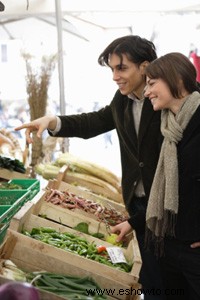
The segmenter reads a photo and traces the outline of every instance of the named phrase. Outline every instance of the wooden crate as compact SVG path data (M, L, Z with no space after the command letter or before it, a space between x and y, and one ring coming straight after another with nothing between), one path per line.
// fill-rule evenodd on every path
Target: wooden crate
M44 200L46 196L47 190L41 190L31 201L32 205L28 206L28 212L26 212L27 206L24 206L20 214L19 218L23 218L26 213L32 214L43 217L47 219L61 224L72 228L76 226L80 223L83 222L88 224L89 233L93 234L98 232L103 234L106 236L109 232L109 228L104 222L100 222L93 214L89 214L79 209L73 211L53 204L48 202ZM76 187L71 186L65 183L65 191L67 186L67 191L74 193ZM83 196L94 201L91 195L86 195L83 190L83 194L81 193L77 194L80 196ZM15 220L13 218L11 226L14 226ZM129 235L129 241L132 237L132 235ZM116 203L114 208L116 209L117 203Z
M20 233L22 229L29 230L29 231L34 227L51 227L60 232L70 232L85 238L90 242L94 241L96 245L102 244L101 240L97 239L92 236L81 233L60 224L40 217L34 213L36 205L32 202L27 202L24 206L14 217L11 221L10 226L8 230L8 234L14 237L18 242L14 252L17 256L15 255L10 258L19 266L21 259L31 266L38 270L39 269L48 269L46 271L66 273L70 272L71 275L81 275L86 274L93 277L102 288L111 289L117 291L113 298L120 299L138 299L133 295L119 295L119 290L121 289L129 291L131 288L136 289L139 287L138 280L141 264L141 259L137 241L134 236L129 243L128 247L123 249L123 252L127 260L134 262L132 269L129 273L124 272L108 266L72 253L54 247L28 237ZM104 246L110 246L112 245L103 241ZM14 247L8 247L11 249Z
M45 213L46 212L51 220L60 221L62 222L64 219L64 224L72 227L76 226L78 218L82 220L82 222L87 222L91 228L93 234L98 228L102 233L107 234L107 228L104 223L98 223L96 215L87 213L82 210L78 209L74 210L69 210L66 212L67 209L64 209L65 212L63 217L63 209L51 204L46 202L47 203L43 203L40 209L40 213ZM61 191L65 191L95 202L100 204L104 207L115 210L124 215L128 215L124 204L113 202L113 201L99 195L96 195L78 187L70 184L63 181L54 180L50 180L48 183L47 188L54 189ZM69 214L69 217L66 221L65 217L65 213ZM55 209L57 210L58 207L58 212L59 213L55 214ZM59 215L59 220L57 219Z
M125 213L126 213L126 209L124 204L122 203L118 203L100 195L95 194L90 192L90 191L84 189L73 185L63 181L53 180L49 180L47 187L57 189L61 191L67 190L68 191L75 194L83 197L84 198L92 200L95 202L100 203L105 206L113 208L120 212Z
M6 241L0 252L0 257L3 258L12 260L17 266L25 271L36 271L45 270L49 272L78 276L90 276L97 282L102 289L106 289L112 291L113 293L112 297L116 299L137 299L135 295L127 295L127 291L131 291L131 288L136 290L141 287L137 282L137 278L128 274L121 272L109 267L87 259L85 259L76 255L63 250L58 249L23 235L15 231L8 229ZM131 281L122 280L124 275L131 277ZM122 295L122 290L124 291L124 295Z
M0 168L0 178L8 180L14 179L18 179L27 178L29 177L29 174L27 173L23 173L25 174L18 172L9 170L4 168Z

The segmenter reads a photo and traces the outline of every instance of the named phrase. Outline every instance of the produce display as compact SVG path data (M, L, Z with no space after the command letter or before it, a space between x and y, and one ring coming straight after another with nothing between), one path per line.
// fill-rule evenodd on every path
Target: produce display
M15 183L5 182L0 182L0 189L3 190L1 189L6 190L18 190L23 189L21 185Z
M55 162L37 165L35 171L50 182L42 191L38 179L27 177L27 170L21 161L8 157L0 156L0 168L3 168L4 176L0 181L1 202L4 206L8 204L16 208L11 214L2 210L2 219L12 224L1 233L1 243L0 276L21 285L16 286L16 295L24 283L35 289L45 297L59 297L70 300L80 299L85 300L102 300L107 299L99 285L103 287L103 291L111 286L115 287L116 291L119 286L125 289L137 283L138 271L142 266L136 245L131 236L127 236L123 241L117 242L117 235L111 232L111 227L127 220L128 216L122 200L120 179L107 169L76 157L68 153L63 153ZM20 269L9 259L9 255L4 256L8 249L12 249L16 241L16 246L10 258L20 265ZM29 258L33 257L34 265L32 272L27 272L31 266ZM116 299L127 300L124 296L116 295ZM5 292L4 282L3 278L0 288ZM21 254L25 248L26 254L21 261ZM50 260L54 258L56 263ZM41 249L45 249L44 253Z
M17 159L13 159L8 157L0 156L0 168L4 168L9 170L14 171L21 173L25 173L26 171L26 169L23 163Z
M106 238L104 234L99 232L94 233L90 233L89 231L89 227L88 223L84 222L82 222L78 223L75 227L72 228L78 231L92 236L100 239L105 240L105 238Z
M78 236L74 234L66 232L60 233L54 229L49 227L34 227L31 231L23 230L22 233L27 236L48 244L63 250L69 251L73 253L106 265L117 269L126 272L130 272L132 267L132 263L126 262L128 263L113 263L108 255L107 251L99 251L98 246L93 242L89 242L84 238Z
M100 290L100 288L96 282L91 278L87 276L83 277L64 275L43 271L31 272L26 272L20 269L10 260L0 260L0 275L4 276L5 278L13 280L17 282L28 283L27 287L32 287L33 291L35 288L48 292L53 293L60 296L65 299L72 300L70 299L93 300L100 300L107 299L107 297L102 295L102 296L97 294L97 290ZM16 293L15 297L20 291L20 285L17 285ZM88 294L90 291L94 292L90 295ZM22 296L26 297L25 292Z
M98 295L96 290L101 290L97 284L92 278L86 277L81 277L62 275L46 272L36 272L32 273L29 273L27 277L28 281L33 285L39 289L46 291L51 292L69 300L79 299L84 300L100 300L107 299L107 297L103 295ZM90 291L94 292L93 293L89 295Z
M121 180L114 174L109 170L96 164L86 161L74 156L66 151L58 158L54 162L48 163L42 163L38 164L35 168L36 173L40 175L47 180L56 178L60 171L63 166L68 166L68 170L63 177L63 181L73 184L77 186L81 186L89 190L94 193L98 194L113 200L117 202L123 202L122 198L121 187Z
M74 194L66 190L62 191L55 189L50 189L49 191L48 189L44 200L60 207L72 210L78 209L88 213L95 217L98 221L102 222L106 222L109 225L113 226L127 220L127 215L123 215L123 214L115 210L114 208L110 207L109 208L101 205L101 204Z
M99 232L93 234L89 232L89 228L88 224L84 222L80 222L72 229L74 229L83 233L88 234L94 237L98 238L116 246L122 247L126 247L127 245L127 241L125 238L123 241L117 242L118 235L110 232L106 235L103 234ZM103 249L106 250L105 246L99 246L98 249L99 252L99 249ZM108 230L109 232L109 229Z

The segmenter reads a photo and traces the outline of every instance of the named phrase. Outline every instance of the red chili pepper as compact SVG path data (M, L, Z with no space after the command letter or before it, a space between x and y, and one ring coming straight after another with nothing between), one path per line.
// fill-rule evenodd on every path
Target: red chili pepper
M97 247L97 252L100 253L104 251L106 251L106 247L102 245L98 246Z

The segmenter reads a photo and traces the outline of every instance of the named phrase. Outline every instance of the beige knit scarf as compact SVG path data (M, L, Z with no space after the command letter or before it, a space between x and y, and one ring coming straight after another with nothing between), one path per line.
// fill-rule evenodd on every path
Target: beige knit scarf
M163 110L161 117L161 131L164 137L159 159L152 186L148 203L146 216L147 236L151 233L151 237L155 237L158 239L162 239L167 235L174 236L174 228L178 211L178 172L177 149L176 144L182 139L183 133L187 125L200 103L200 94L197 92L193 92L192 94L186 97L184 102L177 114L175 115L169 110ZM149 240L148 236L146 240Z

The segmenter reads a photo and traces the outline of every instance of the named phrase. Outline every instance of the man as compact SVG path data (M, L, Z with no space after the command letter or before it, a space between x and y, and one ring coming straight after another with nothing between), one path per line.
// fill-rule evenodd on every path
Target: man
M126 208L130 216L129 220L112 228L112 232L119 232L119 241L133 229L136 231L141 253L143 263L140 277L140 281L145 289L152 289L151 294L145 296L144 300L159 299L164 299L156 295L160 293L161 286L159 270L158 264L153 254L149 250L145 250L144 245L145 217L147 202L159 155L162 139L160 131L160 112L154 112L151 104L149 100L144 98L143 94L146 82L146 77L144 71L146 66L157 57L154 44L147 40L138 36L131 35L119 38L113 41L100 55L98 59L99 64L103 66L108 66L112 71L113 79L119 87L110 104L97 111L75 115L63 116L46 116L16 128L17 131L26 127L26 138L28 143L32 143L31 132L36 130L39 138L44 130L48 129L50 135L62 137L78 137L86 139L102 134L111 130L116 129L118 135L121 155L122 173L122 188L123 196ZM153 289L157 289L157 294L153 293Z

